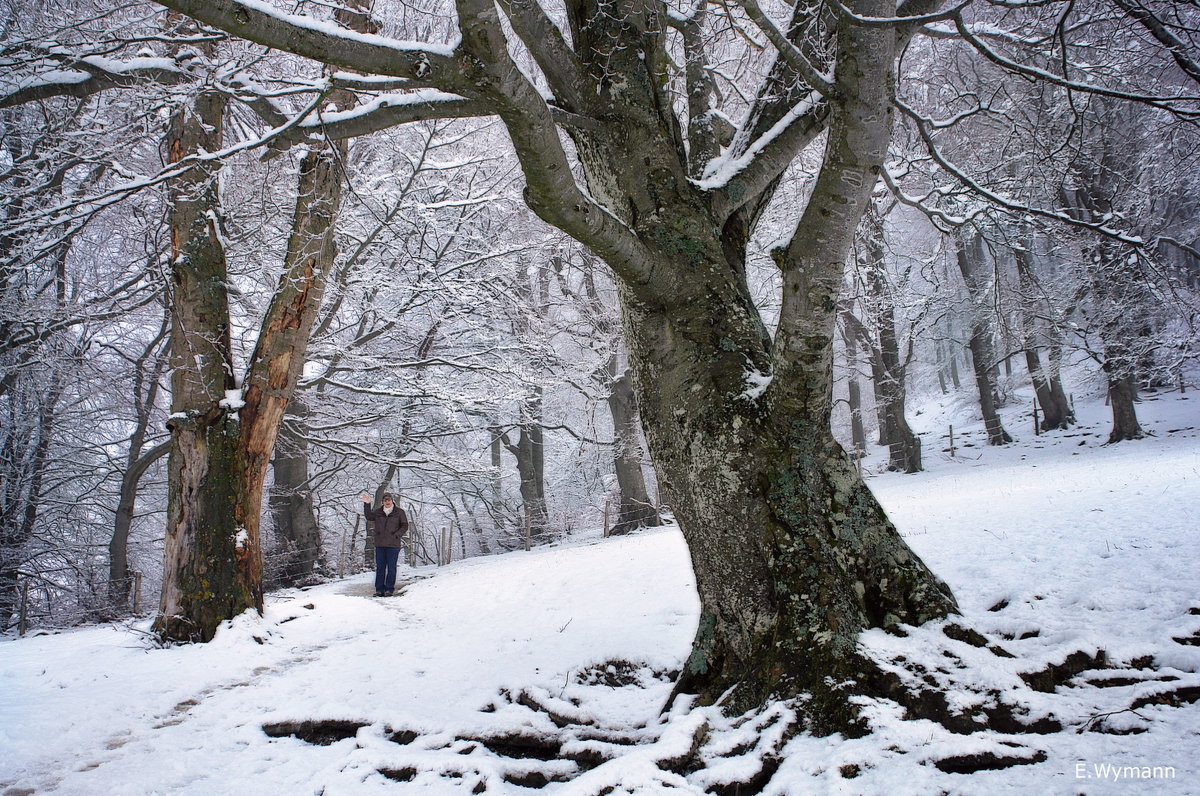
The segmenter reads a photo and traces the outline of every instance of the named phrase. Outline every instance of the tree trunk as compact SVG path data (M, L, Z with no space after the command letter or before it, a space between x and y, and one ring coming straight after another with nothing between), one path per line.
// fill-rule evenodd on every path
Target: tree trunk
M274 582L282 586L302 585L317 571L322 560L321 537L315 514L309 478L308 444L303 432L307 410L298 395L289 404L272 461L273 485L269 501L276 538L275 561L271 575Z
M843 310L843 322L840 327L845 351L847 374L848 404L851 426L852 456L856 461L862 459L866 454L866 444L865 431L862 419L862 406L861 389L858 377L858 336L854 331L856 319L849 318L850 310Z
M642 450L638 440L639 424L636 399L628 373L616 374L616 356L609 361L610 385L608 403L612 417L614 430L614 465L619 491L619 504L615 523L608 531L610 535L624 535L642 527L653 527L659 524L656 506L649 496L642 468Z
M0 484L3 490L0 518L0 628L14 619L18 606L20 570L26 559L24 547L33 537L42 501L42 487L56 424L58 404L62 396L63 374L54 370L49 377L49 384L41 383L33 418L10 416L2 453L5 460L5 469ZM33 419L27 431L18 428Z
M137 456L129 465L123 473L112 534L109 545L109 569L108 600L112 609L120 613L127 611L132 586L128 563L128 543L136 506L137 492L141 479L149 468L170 451L171 442L164 442Z
M225 261L213 219L220 217L215 174L211 167L196 167L179 179L172 192L171 225L175 251L173 261L172 398L172 442L163 591L156 629L167 639L208 641L220 623L250 608L262 610L261 502L265 476L282 418L295 386L328 270L334 259L332 227L340 194L330 184L338 181L338 155L316 148L302 158L294 223L282 276L263 321L242 390L236 389L230 346ZM194 114L181 117L173 127L171 150L175 162L188 152L219 150L223 99L218 95L201 95Z
M847 25L838 35L843 52L883 54L867 63L851 57L838 71L844 89L833 109L826 159L794 239L777 257L784 274L782 320L772 341L744 283L744 228L718 225L672 163L674 131L640 109L653 110L651 102L621 109L631 117L618 142L593 140L588 129L575 134L591 192L638 230L649 286L630 279L619 286L629 357L642 419L660 482L669 493L690 551L702 608L698 631L674 693L697 693L702 704L721 702L732 714L758 706L771 697L810 694L803 709L814 732L847 731L859 727L851 694L881 693L878 674L856 649L858 633L865 628L919 623L957 611L950 592L907 547L831 433L832 348L838 293L851 241L874 184L890 130L886 95L893 34ZM605 24L595 20L582 37L605 35ZM861 14L884 14L884 3L856 7ZM615 256L609 262L619 274L623 263Z
M996 391L992 372L996 365L994 350L991 342L990 311L987 306L989 288L982 272L985 264L982 240L978 235L961 232L957 235L957 261L968 291L972 307L972 325L969 345L983 420L989 445L1004 445L1013 440L1003 427L997 411Z
M515 457L519 479L519 487L524 513L523 529L527 530L534 543L549 542L548 515L544 487L544 476L543 433L541 423L541 388L535 388L533 393L524 403L516 444L507 444L510 453Z
M191 169L170 184L168 218L171 237L171 318L170 349L172 400L168 428L171 432L163 584L156 630L165 638L175 640L209 640L220 622L251 608L261 609L261 585L253 575L253 564L260 552L234 521L232 508L239 500L243 472L237 451L238 423L236 411L224 398L235 390L227 296L226 259L217 224L222 216L218 195L217 164L205 163ZM200 152L220 151L226 99L219 93L201 93L190 108L178 112L171 122L167 141L169 162L177 163Z
M921 442L908 425L906 415L906 363L902 361L896 327L895 302L891 294L884 269L884 236L883 219L873 206L864 219L864 256L860 265L864 267L867 291L866 304L878 336L876 342L867 328L861 327L865 342L869 343L878 406L881 422L881 441L887 446L889 454L889 470L911 473L922 471Z
M1037 307L1045 305L1046 301L1038 287L1032 244L1031 240L1014 251L1022 295L1021 306L1026 364L1042 415L1041 430L1046 431L1068 428L1075 420L1063 390L1057 367L1048 372L1042 365L1039 348L1045 341L1046 334L1045 323L1038 319Z
M1108 442L1113 443L1144 438L1145 434L1137 418L1135 407L1137 396L1137 384L1130 369L1120 367L1120 359L1112 356L1114 352L1110 349L1104 367L1108 380L1108 395L1113 417L1113 423Z
M300 162L295 209L282 274L263 319L241 390L236 389L229 337L228 293L224 254L214 222L221 217L214 165L196 166L173 185L170 217L173 245L174 302L171 343L173 371L172 443L163 591L156 629L165 639L210 641L219 623L252 607L262 614L263 570L260 528L264 482L284 413L294 393L329 272L337 256L333 230L341 199L341 168L347 152L346 142L312 143ZM193 114L181 114L172 125L170 149L172 163L191 153L220 151L225 99L217 93L199 95ZM363 32L371 27L367 16L339 9L337 19ZM351 93L340 89L330 97L335 107L346 107L355 101Z
M738 353L760 350L752 323L723 323L730 306L716 310L677 308L670 314L629 314L628 339L642 398L642 416L661 481L669 484L677 516L688 540L703 610L693 648L675 692L698 693L703 703L713 703L733 687L726 703L733 712L749 708L776 694L812 693L811 713L815 728L844 730L853 723L854 708L845 696L869 688L870 667L855 650L856 633L863 628L922 622L955 610L952 596L906 546L830 432L826 377L816 368L811 375L809 401L769 412L741 398L745 361ZM684 417L674 410L690 401L692 409Z

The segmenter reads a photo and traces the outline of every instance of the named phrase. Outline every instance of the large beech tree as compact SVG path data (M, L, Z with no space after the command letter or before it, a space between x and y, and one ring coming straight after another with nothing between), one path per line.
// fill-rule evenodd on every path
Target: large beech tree
M440 89L429 115L453 115L457 107L497 115L507 128L527 181L525 200L538 216L585 244L610 266L618 282L634 382L651 453L689 544L702 608L697 636L676 688L739 711L774 697L805 694L810 726L819 730L845 729L855 720L849 696L885 688L855 644L862 628L921 623L956 611L950 591L911 553L831 434L831 345L844 263L887 151L892 126L891 91L900 28L859 22L856 17L891 18L897 10L889 0L855 0L838 14L797 11L790 40L764 20L781 53L720 172L713 160L721 149L702 32L703 5L686 19L646 0L568 2L569 39L534 2L503 2L502 11L538 66L554 101L519 66L493 0L457 0L460 41L452 47L421 47L335 28L246 2L171 0L163 4L252 41L357 71L403 79L403 88ZM747 288L746 255L751 231L785 169L825 129L823 164L791 239L775 252L784 291L778 327L770 334ZM687 54L687 119L678 118L668 84L668 32L679 31ZM577 183L559 131L571 138L585 182Z
M689 545L701 604L700 627L675 689L736 711L797 694L813 731L845 730L855 725L854 695L897 693L856 647L863 628L918 624L957 612L952 594L906 546L830 432L832 341L844 267L858 223L882 170L893 127L892 105L897 56L916 27L937 21L938 0L858 0L796 5L782 28L751 0L715 19L703 0L681 10L656 0L570 0L550 8L532 0L455 0L458 34L450 44L416 44L352 31L250 0L160 0L162 4L250 41L374 77L334 74L333 84L375 93L374 100L326 125L328 135L362 134L405 118L490 115L504 123L526 179L525 200L536 215L583 243L611 268L618 286L634 385L651 454ZM781 289L778 323L769 328L754 301L747 277L748 247L789 166L809 148L820 151L820 166L802 205L792 196L792 231L773 252ZM739 41L729 31L751 23L774 49L734 126L716 106L718 74L709 65L713 49ZM948 12L938 35L969 35L960 6Z
M894 25L861 24L854 16L890 18L897 10L888 0L856 0L839 14L796 12L790 40L763 19L781 53L721 171L712 168L721 147L705 50L703 4L685 18L646 0L568 2L569 37L533 2L503 2L502 11L538 66L554 101L520 69L493 0L457 0L460 41L453 47L420 47L331 28L248 3L171 0L165 5L253 41L354 70L401 78L405 88L434 88L450 94L430 103L429 114L454 114L456 104L496 115L505 124L527 180L526 202L541 218L570 234L606 261L618 281L636 391L651 452L690 547L702 608L697 636L676 688L711 703L723 697L731 710L753 707L771 697L811 694L807 712L815 729L844 729L854 721L848 696L883 688L855 645L863 628L922 622L956 611L950 592L906 546L831 434L831 345L844 263L887 151L892 126L891 89L900 30ZM776 252L784 290L778 328L770 334L747 288L746 253L753 226L787 166L827 128L822 167L790 241ZM668 84L668 32L680 33L687 61L687 119L678 118ZM570 136L585 182L577 183L559 131Z

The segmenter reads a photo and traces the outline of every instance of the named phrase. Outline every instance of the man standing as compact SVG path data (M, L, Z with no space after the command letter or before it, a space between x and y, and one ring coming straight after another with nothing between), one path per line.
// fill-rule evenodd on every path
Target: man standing
M403 538L408 531L408 522L404 511L394 504L393 495L385 492L382 497L382 507L378 509L371 509L372 498L366 493L361 493L360 497L364 504L364 511L366 518L374 523L374 543L376 570L375 591L376 596L392 596L395 586L398 558Z

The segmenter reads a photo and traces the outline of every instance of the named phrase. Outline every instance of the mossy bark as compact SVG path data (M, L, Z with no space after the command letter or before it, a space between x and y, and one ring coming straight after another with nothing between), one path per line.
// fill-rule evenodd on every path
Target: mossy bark
M230 341L228 277L218 224L222 216L215 163L202 163L188 170L171 185L172 281L171 331L172 403L168 509L162 593L156 631L167 640L209 641L221 622L250 609L263 612L261 518L264 481L283 416L295 388L328 273L337 255L332 232L340 201L340 164L346 157L343 143L328 147L314 144L300 162L296 204L283 272L268 307L243 381L238 384ZM193 107L175 116L167 143L172 163L199 152L220 150L225 101L221 94L199 94Z
M700 625L675 692L698 694L703 703L722 702L733 712L749 709L771 698L807 694L809 726L816 731L850 731L854 726L854 708L847 697L876 688L875 670L856 652L857 633L866 628L920 623L957 611L950 592L907 547L831 433L824 375L814 373L811 403L791 401L785 406L751 400L745 390L746 359L762 350L749 322L743 335L720 334L710 308L689 318L633 317L630 323L631 352L643 396L642 416L660 479L670 485L676 515L689 544L702 610Z

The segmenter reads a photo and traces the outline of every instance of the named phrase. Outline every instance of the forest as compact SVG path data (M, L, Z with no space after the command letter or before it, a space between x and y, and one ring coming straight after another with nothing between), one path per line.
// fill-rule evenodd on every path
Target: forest
M950 588L908 545L863 478L879 472L921 473L930 459L1036 436L1065 438L1077 426L1076 401L1098 397L1108 407L1107 446L1135 445L1146 436L1138 411L1145 396L1194 391L1200 350L1200 7L1163 0L533 0L159 0L4 0L0 6L0 626L6 635L147 617L160 644L207 642L242 612L263 613L266 594L356 575L373 559L359 494L393 492L413 523L404 556L416 568L558 544L599 528L603 539L677 525L686 543L700 606L690 650L666 696L737 713L797 699L796 725L816 734L864 732L859 699L890 698L916 716L952 725L953 710L864 654L859 635L950 621L946 635L986 647ZM969 408L969 425L916 433L912 415L937 400ZM1002 703L986 719L994 725L1017 720Z

